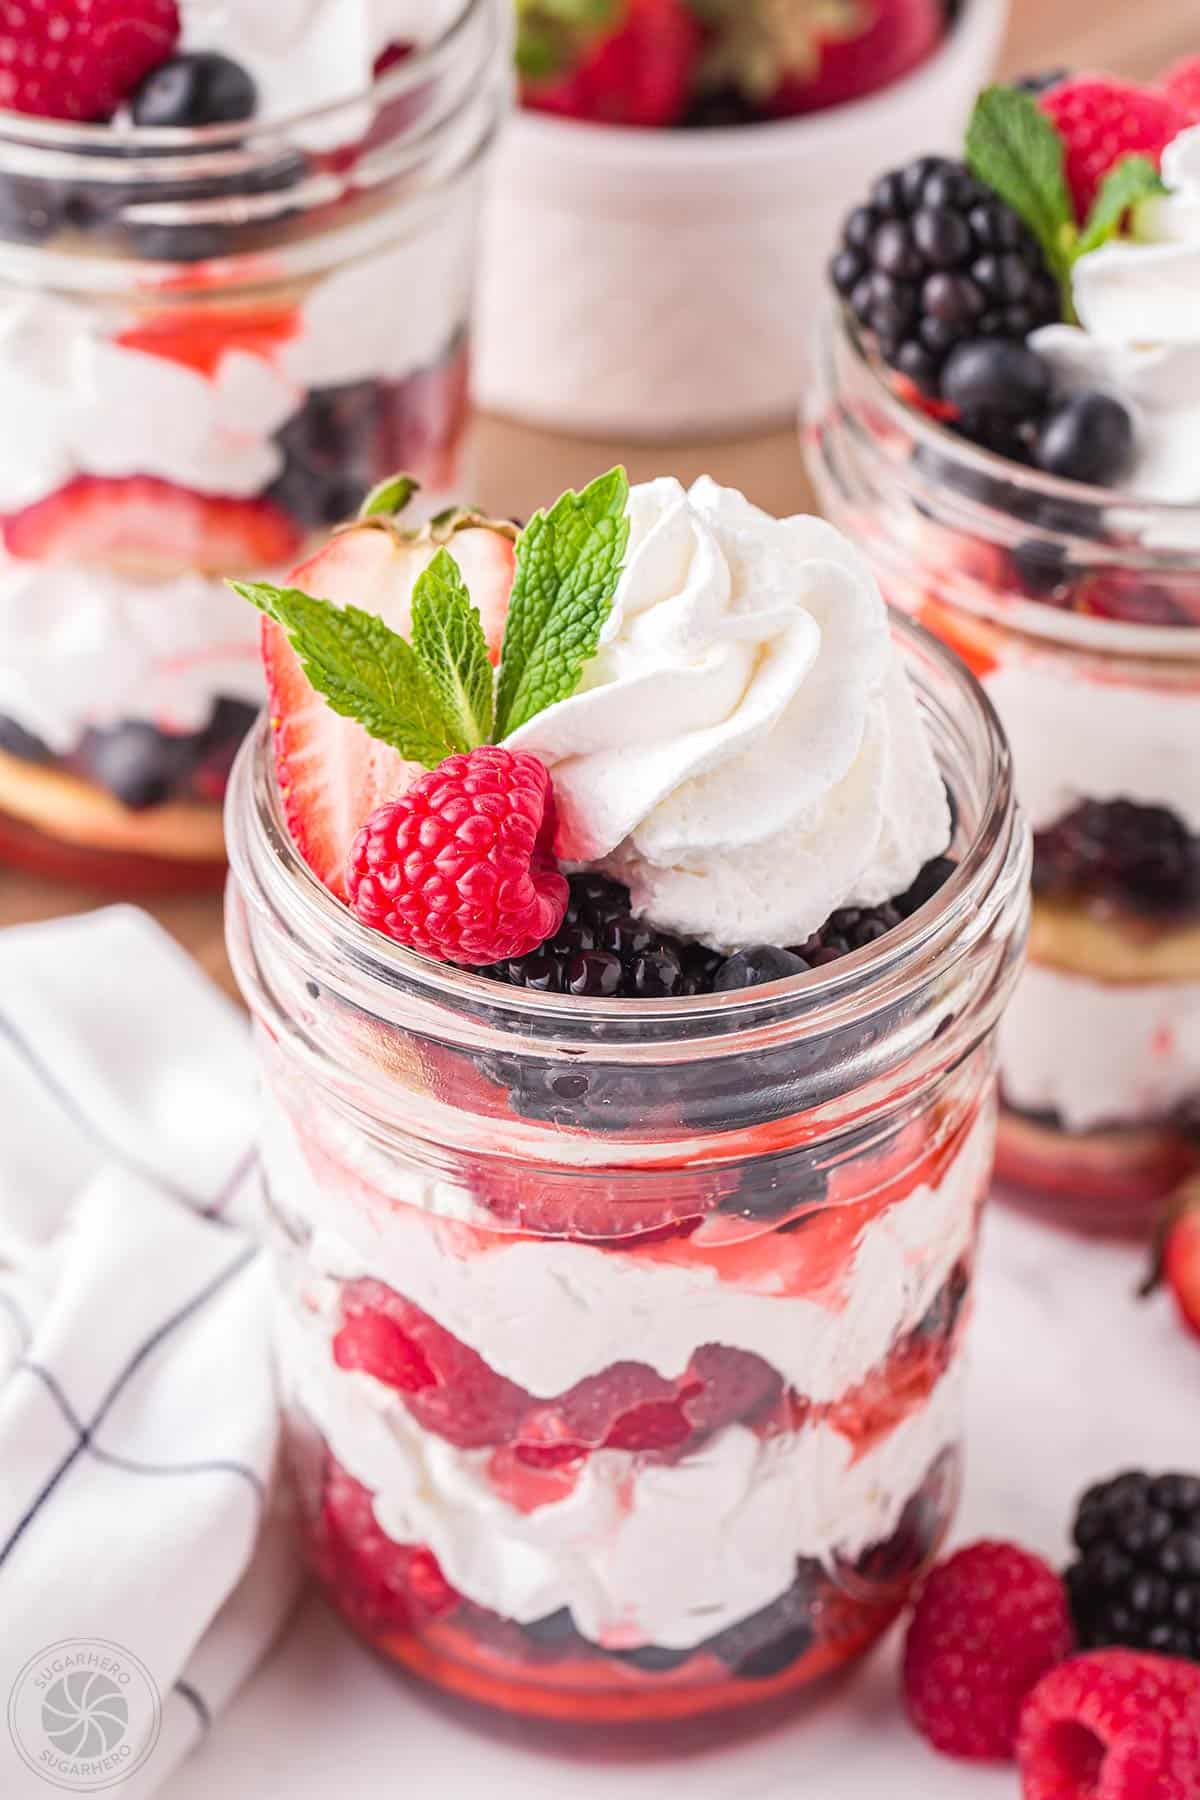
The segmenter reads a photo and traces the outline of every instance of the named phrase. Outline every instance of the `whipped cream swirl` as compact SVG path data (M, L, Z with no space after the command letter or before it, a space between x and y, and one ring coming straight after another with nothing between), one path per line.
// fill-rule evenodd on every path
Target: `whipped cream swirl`
M455 0L182 0L183 46L189 50L218 49L246 68L258 86L260 116L282 118L355 97L369 88L377 59L390 45L432 43L455 17Z
M1137 450L1135 465L1120 487L1137 499L1181 503L1200 502L1200 286L1200 126L1179 135L1164 153L1161 169L1168 194L1138 209L1139 240L1113 242L1081 258L1074 269L1074 298L1081 326L1051 325L1032 336L1033 347L1051 364L1061 388L1095 388L1118 397L1134 416Z
M557 849L563 860L602 867L629 885L637 915L726 953L758 943L800 944L840 906L879 904L908 887L925 862L945 849L950 833L948 802L911 690L892 642L883 600L864 560L832 526L808 516L777 520L705 477L689 491L666 477L631 490L629 556L600 645L575 694L538 715L506 741L540 756L552 770L560 821Z

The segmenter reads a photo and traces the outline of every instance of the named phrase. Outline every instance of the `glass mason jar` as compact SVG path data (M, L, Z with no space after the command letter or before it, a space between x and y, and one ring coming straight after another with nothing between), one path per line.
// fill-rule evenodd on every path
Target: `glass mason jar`
M1011 739L1019 798L1035 832L1030 961L998 1037L1003 1102L997 1171L1024 1199L1081 1228L1146 1232L1166 1196L1200 1161L1200 508L1140 502L1043 475L970 445L898 398L864 356L845 320L830 313L819 340L808 423L809 461L825 510L867 552L889 600L950 642L979 676Z
M993 1160L993 1032L1016 975L1027 922L1028 850L1000 728L969 675L932 637L897 625L956 810L955 872L938 894L885 940L822 971L751 991L658 1002L588 1001L515 989L413 956L363 927L311 876L285 832L264 731L244 747L229 792L228 948L255 1021L265 1100L263 1148L267 1205L278 1252L279 1346L293 1457L313 1568L351 1627L403 1669L458 1696L518 1715L596 1724L683 1719L773 1701L863 1652L891 1622L946 1531L957 1496L963 1341L978 1215Z
M453 23L429 47L383 68L368 94L295 117L189 130L77 126L0 112L0 387L7 427L0 487L0 858L133 891L219 881L224 862L220 803L234 753L263 699L253 612L225 588L225 576L286 572L383 477L403 467L422 481L427 512L459 497L467 411L467 338L482 161L508 94L504 0L460 0Z

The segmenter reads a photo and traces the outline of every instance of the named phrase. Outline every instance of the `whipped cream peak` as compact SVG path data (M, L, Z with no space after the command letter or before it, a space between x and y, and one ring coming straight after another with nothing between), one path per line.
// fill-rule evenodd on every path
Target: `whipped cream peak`
M945 849L950 833L948 801L890 633L885 606L865 561L832 525L803 515L779 521L706 476L688 490L668 477L632 489L627 562L598 648L577 691L522 726L506 742L540 756L552 770L560 819L558 851L563 860L600 865L629 885L638 915L727 953L755 943L801 943L841 905L877 905L908 887L925 862Z
M1200 431L1200 127L1183 132L1164 152L1161 171L1169 193L1140 205L1138 213L1139 238L1110 242L1078 259L1073 272L1074 298L1080 326L1052 325L1035 332L1030 342L1052 367L1058 385L1065 389L1092 388L1112 394L1128 407L1134 418L1137 450L1134 467L1120 488L1133 498L1174 503L1200 502L1200 466L1195 449Z

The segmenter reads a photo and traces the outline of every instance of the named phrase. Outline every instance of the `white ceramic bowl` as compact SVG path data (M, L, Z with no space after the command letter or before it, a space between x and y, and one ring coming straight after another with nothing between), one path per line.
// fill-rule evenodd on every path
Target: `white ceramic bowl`
M793 415L804 362L841 220L881 171L928 151L957 152L973 98L989 76L1003 32L1009 0L967 0L962 17L938 52L910 77L861 101L793 120L696 132L623 130L519 112L505 128L492 168L485 219L476 351L476 395L483 408L547 427L589 435L661 439L716 435L788 420Z

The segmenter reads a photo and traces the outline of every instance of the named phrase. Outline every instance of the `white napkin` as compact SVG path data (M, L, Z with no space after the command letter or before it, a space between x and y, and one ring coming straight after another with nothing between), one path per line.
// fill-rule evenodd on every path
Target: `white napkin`
M9 1731L0 1730L0 1794L7 1800L48 1800L55 1790L148 1795L162 1783L257 1662L285 1617L300 1579L289 1531L271 1511L279 1429L268 1342L268 1266L249 1229L255 1180L253 1076L247 1030L237 1011L160 928L132 907L0 932L0 1710L7 1708ZM108 1677L95 1639L113 1647Z

